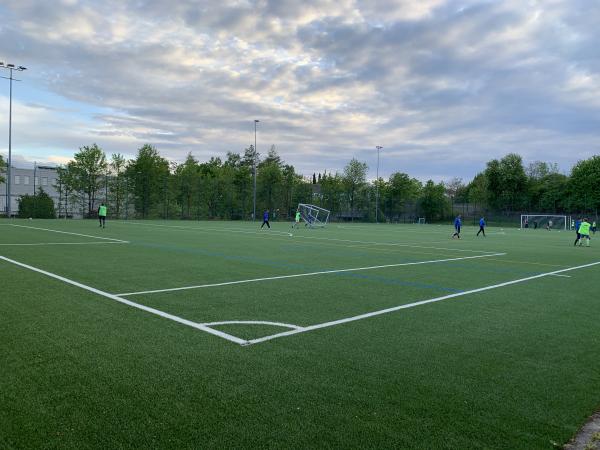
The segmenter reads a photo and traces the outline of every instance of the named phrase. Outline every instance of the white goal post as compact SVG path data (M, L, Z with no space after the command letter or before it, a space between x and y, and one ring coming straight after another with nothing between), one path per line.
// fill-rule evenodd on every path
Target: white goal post
M298 211L300 212L302 220L304 220L306 226L315 227L324 227L328 222L330 214L329 210L316 206L315 205L299 203L298 206Z
M424 217L419 217L417 223L420 224L425 224L426 222Z
M540 228L549 230L553 229L560 230L571 230L571 216L561 215L535 214L527 214L521 215L520 228L523 229L536 229Z

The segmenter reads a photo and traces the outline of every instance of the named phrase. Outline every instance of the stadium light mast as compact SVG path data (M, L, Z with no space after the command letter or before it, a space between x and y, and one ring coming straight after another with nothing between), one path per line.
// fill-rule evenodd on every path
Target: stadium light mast
M22 71L27 70L26 67L20 66L17 67L13 64L0 62L0 68L9 70L9 77L1 77L10 81L9 108L9 143L8 150L7 173L6 203L6 210L7 218L11 218L11 186L12 182L11 177L12 151L11 145L12 137L12 80L21 81L13 78L13 71Z
M378 145L376 146L377 152L377 159L376 190L376 223L378 223L378 219L379 199L379 169L380 151L383 147Z
M256 179L257 181L256 172L256 165L257 147L256 149L257 143L257 125L260 121L256 118L254 121L254 144L253 167L253 221L257 220L256 219Z

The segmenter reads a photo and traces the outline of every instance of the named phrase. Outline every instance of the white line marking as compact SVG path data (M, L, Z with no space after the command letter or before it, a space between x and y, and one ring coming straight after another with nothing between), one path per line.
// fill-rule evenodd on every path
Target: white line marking
M118 239L97 236L70 232L56 230L43 228L28 226L13 224L0 224L1 225L23 228L39 230L51 232L78 236L87 237L96 239L113 241L118 242L125 243L128 242Z
M430 299L407 304L372 312L359 315L338 320L302 327L296 330L291 330L260 338L249 340L246 345L255 344L282 337L333 326L354 321L356 321L405 309L467 295L486 291L549 276L552 276L564 272L571 271L598 265L600 261L592 263L568 268L519 279L480 288Z
M20 243L0 244L0 246L45 246L50 245L48 246L55 245L93 245L104 244L102 245L111 244L128 244L128 241L110 241L106 242L60 242L38 243Z
M238 230L226 229L217 229L179 226L154 224L147 224L135 222L127 222L121 221L115 223L171 228L176 228L201 232L216 231L224 231L237 233L241 233L261 235L265 236L269 233L276 233L292 237L306 239L321 240L350 243L374 245L381 246L389 246L422 249L449 250L449 251L488 254L493 253L488 251L466 249L424 246L409 244L386 242L362 241L343 239L320 237L299 235L286 232L276 231L262 232Z
M263 321L222 321L218 322L205 323L201 324L209 327L223 325L266 325L275 326L294 329L303 329L303 327L291 324L277 322Z
M360 271L394 267L420 265L447 262L461 260L490 257L507 255L505 253L494 253L496 254L470 256L466 257L451 258L436 260L432 260L404 263L390 264L364 267L331 270L305 273L259 278L233 281L200 285L189 286L173 288L115 294L121 296L126 296L147 294L169 292L194 289L232 285L274 280L303 277L327 274Z
M410 244L394 243L384 243L369 241L362 241L342 239L321 237L306 236L300 235L296 235L297 238L309 239L318 240L322 240L351 243L364 244L383 246L391 246L411 248L425 249L446 250L458 252L465 252L478 253L489 254L493 252L466 249L450 248L438 247L426 246L418 246Z
M560 277L564 277L568 278L572 277L570 275L554 274L552 276Z
M247 341L217 330L212 329L205 325L193 322L183 318L143 305L121 298L117 296L77 282L69 279L17 261L1 256L0 259L10 263L42 274L94 293L124 304L159 316L197 329L238 344L245 345Z
M267 233L271 234L284 235L292 237L294 235L288 232L278 231L270 229L263 231L252 231L236 229L231 229L223 228L225 229L215 228L205 228L191 227L172 225L150 224L135 222L128 222L120 221L115 223L117 223L157 227L172 228L197 231L204 232L214 231L215 232L228 232L232 233L253 234L267 236Z

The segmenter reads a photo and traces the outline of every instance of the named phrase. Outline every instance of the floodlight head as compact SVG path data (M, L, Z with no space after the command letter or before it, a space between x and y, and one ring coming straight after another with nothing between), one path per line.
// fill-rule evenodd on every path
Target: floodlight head
M15 68L15 65L14 64L10 64L10 63L6 65L6 67L11 68Z
M0 61L0 67L3 67L5 64L3 61Z
M257 119L254 120L255 123L259 123L261 121Z
M27 70L27 68L23 66L19 66L18 69L18 70L22 71Z

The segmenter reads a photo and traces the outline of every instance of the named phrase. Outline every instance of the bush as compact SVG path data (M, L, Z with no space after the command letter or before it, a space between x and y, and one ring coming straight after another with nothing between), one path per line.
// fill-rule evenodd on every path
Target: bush
M20 197L18 201L19 205L19 212L18 217L23 218L56 218L54 203L50 196L40 187L37 195L31 195L27 194Z

